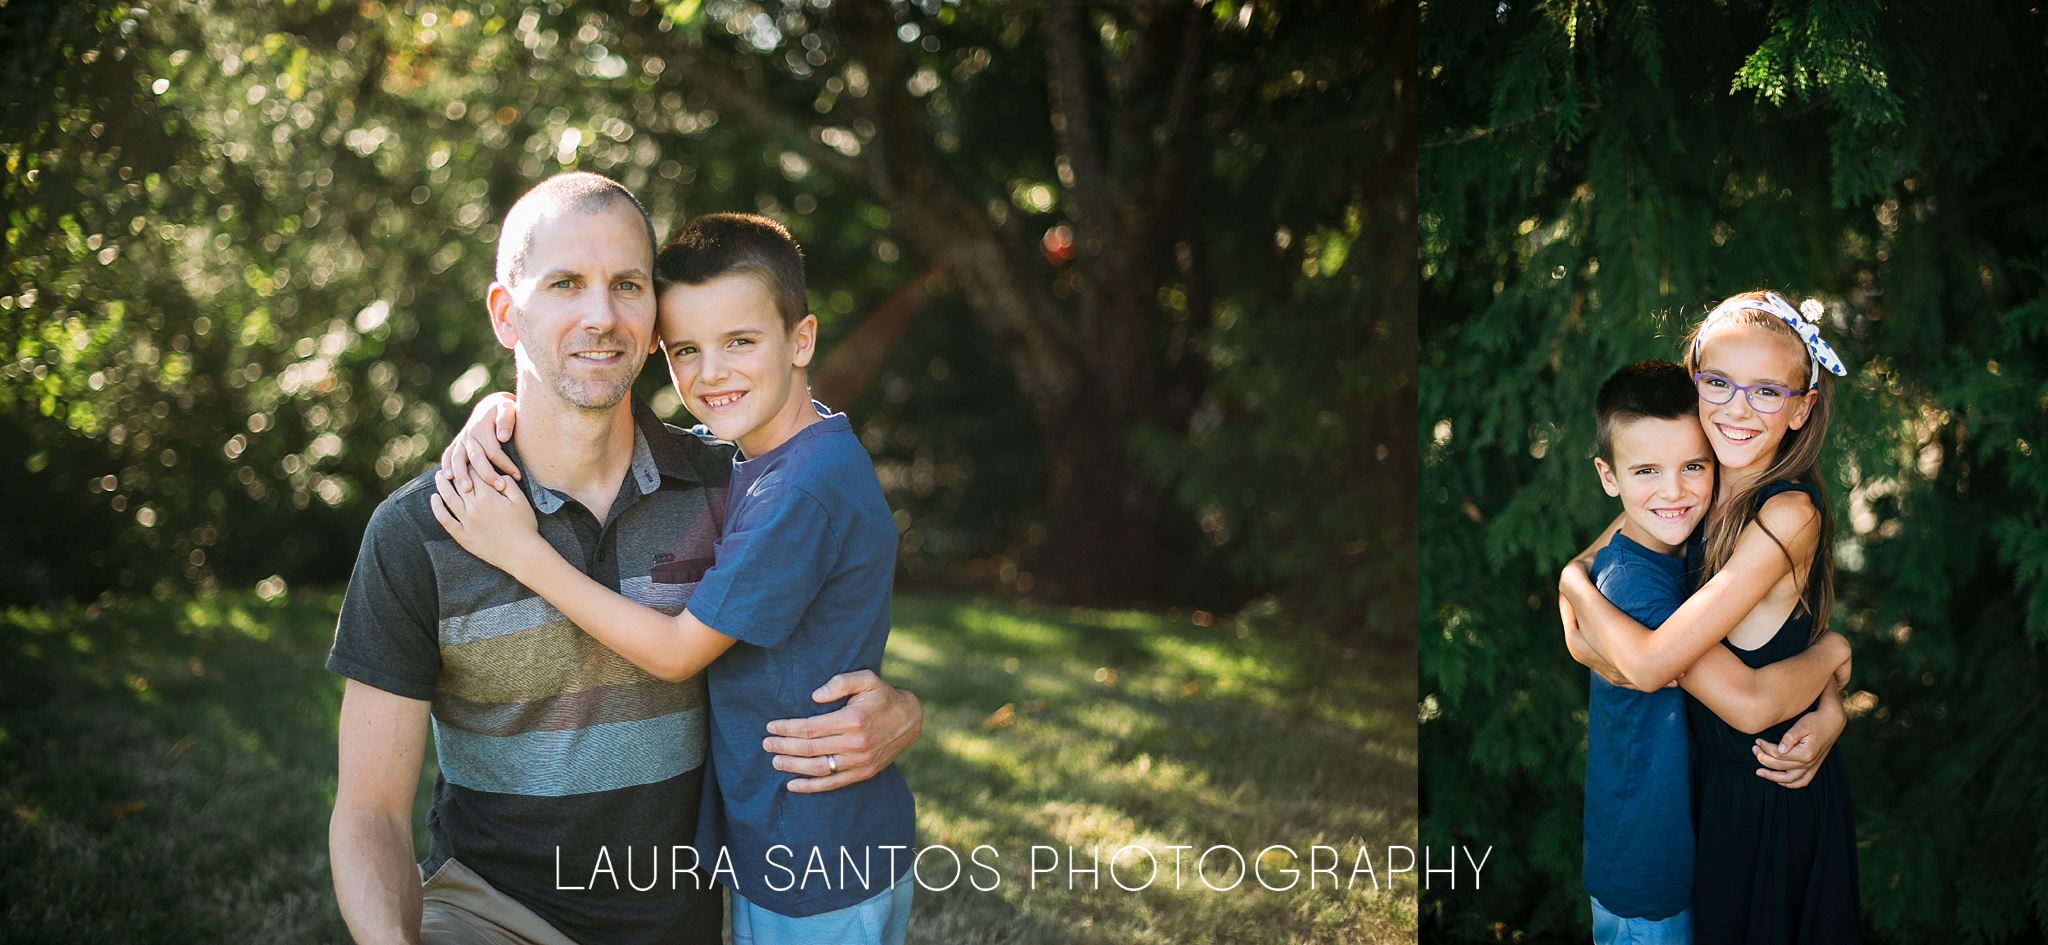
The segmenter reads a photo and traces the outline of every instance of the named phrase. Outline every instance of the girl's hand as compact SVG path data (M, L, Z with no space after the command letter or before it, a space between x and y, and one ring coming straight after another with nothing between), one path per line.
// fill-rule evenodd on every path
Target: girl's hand
M1762 766L1755 773L1759 776L1788 788L1802 788L1808 785L1846 726L1846 718L1838 694L1830 690L1822 694L1819 708L1800 716L1777 745L1757 739L1752 751Z
M462 548L488 563L516 576L528 555L553 550L538 534L536 516L521 487L500 477L501 488L462 489L445 470L435 476L436 494L429 499L434 516Z
M477 478L492 489L502 489L504 478L500 472L514 480L520 479L520 472L501 445L511 438L515 421L516 401L512 394L498 391L481 399L462 428L440 456L440 465L462 491L471 490Z

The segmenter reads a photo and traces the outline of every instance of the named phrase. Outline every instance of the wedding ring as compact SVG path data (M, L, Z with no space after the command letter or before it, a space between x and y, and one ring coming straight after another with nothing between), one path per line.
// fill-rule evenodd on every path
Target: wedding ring
M838 766L836 760L836 755L828 754L826 758L829 773L835 776L838 772Z

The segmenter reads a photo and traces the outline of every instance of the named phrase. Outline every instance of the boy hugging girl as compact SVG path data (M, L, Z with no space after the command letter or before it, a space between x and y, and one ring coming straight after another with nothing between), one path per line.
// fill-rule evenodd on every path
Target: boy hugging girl
M1705 319L1689 341L1688 364L1644 360L1615 372L1597 394L1598 472L1604 491L1623 502L1618 521L1564 571L1559 590L1569 650L1591 669L1585 787L1583 884L1590 897L1594 941L1602 943L1792 943L1857 941L1859 919L1853 814L1840 761L1827 754L1843 723L1837 692L1849 679L1849 647L1844 637L1825 631L1831 574L1825 504L1816 462L1829 406L1821 371L1845 373L1814 327L1776 293L1754 292L1730 298Z

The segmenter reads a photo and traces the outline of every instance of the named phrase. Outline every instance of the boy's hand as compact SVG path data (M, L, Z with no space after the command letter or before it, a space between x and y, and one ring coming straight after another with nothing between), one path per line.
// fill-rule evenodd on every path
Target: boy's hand
M1838 694L1831 690L1822 694L1818 708L1799 717L1777 745L1758 738L1752 750L1762 767L1755 771L1757 775L1788 788L1802 788L1807 786L1846 726L1846 718Z
M481 399L464 425L440 456L440 465L464 493L474 488L474 479L480 479L493 490L502 490L502 473L514 480L520 479L519 470L501 445L511 438L515 421L516 401L512 394L498 391Z
M847 698L847 705L835 711L807 718L770 721L763 745L777 770L802 775L787 784L791 793L815 793L833 790L870 778L887 767L920 736L924 710L913 692L891 686L871 671L862 670L833 677L811 697L820 704Z
M501 488L462 489L447 470L443 470L435 476L436 494L429 498L434 516L461 547L488 563L517 576L517 566L526 554L548 546L539 538L535 514L521 487L500 477Z

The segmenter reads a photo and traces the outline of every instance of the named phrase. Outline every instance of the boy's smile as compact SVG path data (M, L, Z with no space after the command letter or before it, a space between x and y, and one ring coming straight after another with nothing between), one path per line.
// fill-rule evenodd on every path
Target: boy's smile
M1713 492L1714 457L1701 426L1689 416L1672 419L1641 417L1619 423L1611 434L1613 466L1604 459L1595 459L1605 491L1623 500L1624 512L1623 534L1652 551L1670 554L1683 545L1709 507Z

